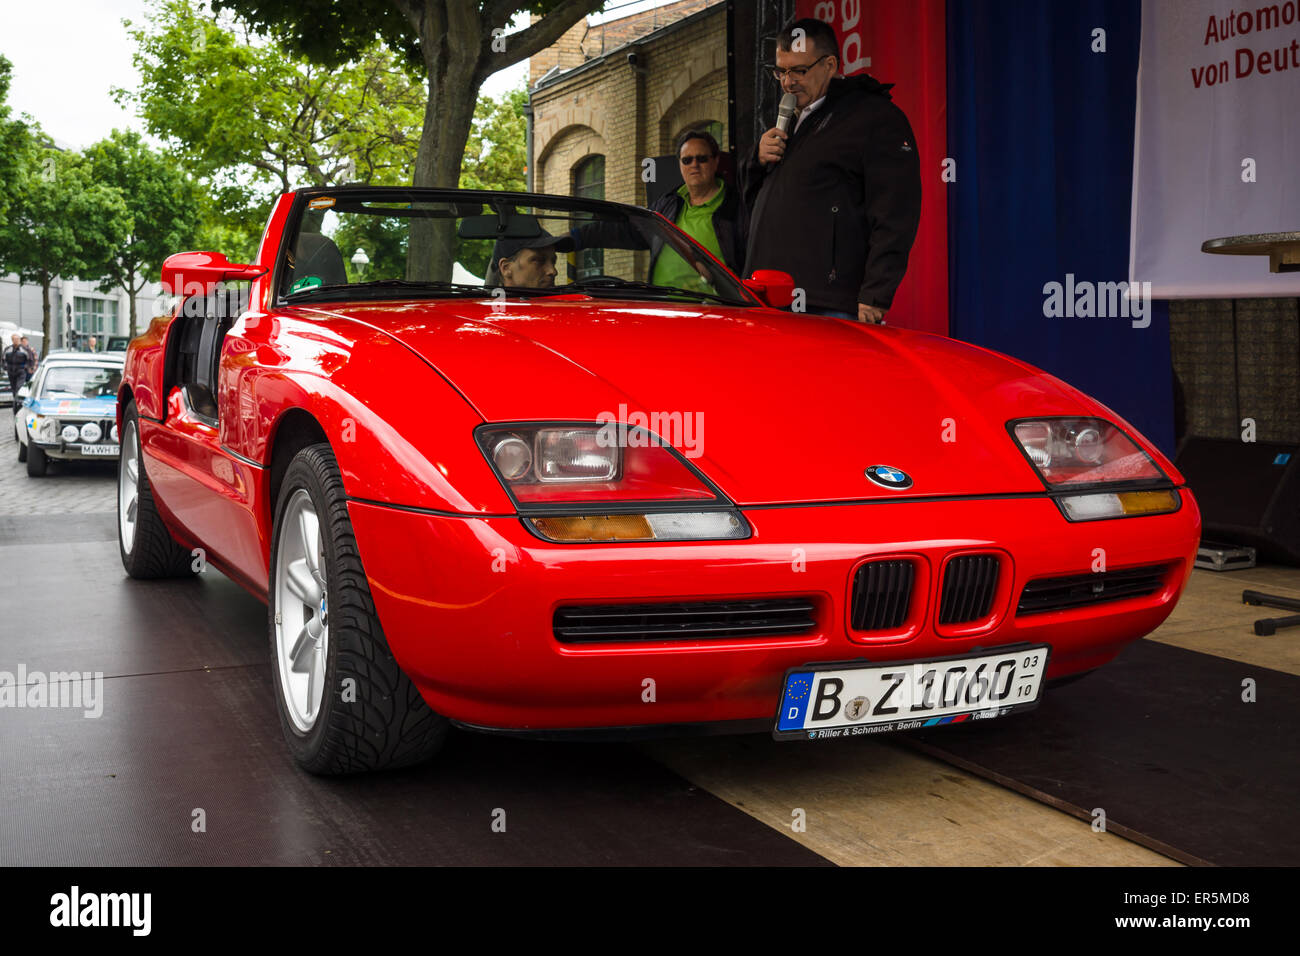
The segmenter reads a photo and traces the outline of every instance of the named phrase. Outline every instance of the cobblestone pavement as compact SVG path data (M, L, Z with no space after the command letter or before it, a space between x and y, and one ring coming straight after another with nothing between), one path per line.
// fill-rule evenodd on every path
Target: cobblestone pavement
M26 465L17 460L17 441L13 429L11 408L0 406L0 515L105 513L115 511L117 461L58 461L52 459L46 476L42 478L30 477L26 471Z

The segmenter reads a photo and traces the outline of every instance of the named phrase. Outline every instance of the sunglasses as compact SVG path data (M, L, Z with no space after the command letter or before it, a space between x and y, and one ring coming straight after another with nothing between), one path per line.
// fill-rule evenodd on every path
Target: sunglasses
M704 155L693 155L680 157L680 163L685 166L690 166L694 164L703 164L712 160L714 157L705 153Z

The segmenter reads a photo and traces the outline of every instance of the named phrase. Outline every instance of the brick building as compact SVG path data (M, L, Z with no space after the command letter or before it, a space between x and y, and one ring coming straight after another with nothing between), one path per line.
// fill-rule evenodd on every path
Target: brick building
M544 193L586 196L636 204L645 203L646 192L642 177L642 160L671 153L676 137L687 128L706 128L715 135L724 150L729 147L726 10L722 0L683 0L593 26L581 20L554 45L530 59L529 80L532 115L529 155L530 189ZM669 175L678 176L675 164Z

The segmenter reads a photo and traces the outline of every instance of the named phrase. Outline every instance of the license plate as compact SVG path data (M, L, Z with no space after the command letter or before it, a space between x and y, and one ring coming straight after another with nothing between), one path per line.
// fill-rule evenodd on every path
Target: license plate
M118 455L120 450L120 446L116 444L110 445L82 445L81 450L83 455Z
M1011 647L976 655L879 664L847 664L793 668L786 674L780 708L773 734L777 740L823 739L929 727L998 717L1034 707L1039 702L1050 651L1049 645Z

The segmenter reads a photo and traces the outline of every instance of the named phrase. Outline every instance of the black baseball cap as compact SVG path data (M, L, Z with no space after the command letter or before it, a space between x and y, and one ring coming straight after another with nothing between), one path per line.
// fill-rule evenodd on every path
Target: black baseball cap
M497 240L494 245L492 255L493 263L499 262L501 258L510 258L523 249L535 249L551 247L555 247L558 252L571 252L575 250L576 244L571 236L554 236L541 229L540 235L529 238L509 238Z

